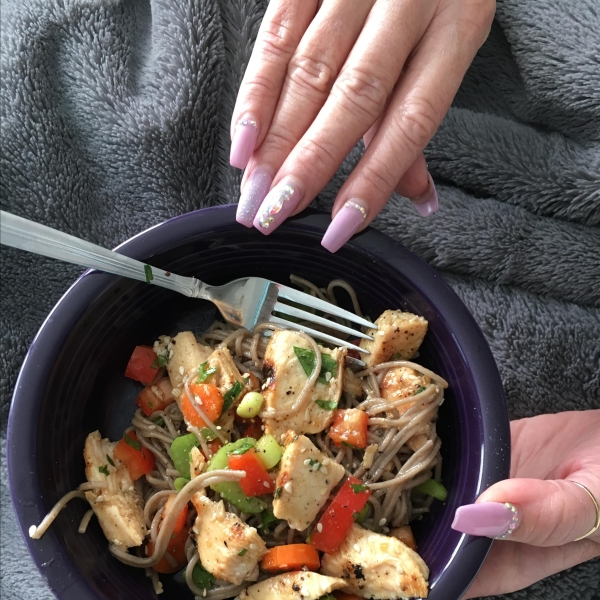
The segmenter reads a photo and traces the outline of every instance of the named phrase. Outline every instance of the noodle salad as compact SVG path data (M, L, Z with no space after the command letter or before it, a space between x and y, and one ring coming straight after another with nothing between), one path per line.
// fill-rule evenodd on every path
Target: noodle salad
M322 346L300 330L265 323L248 332L217 321L198 338L191 331L160 337L152 346L136 346L124 375L145 385L136 400L138 408L121 441L111 442L96 431L87 436L84 451L86 482L62 498L38 527L30 527L30 536L39 539L71 498L83 498L91 505L78 530L83 533L95 514L115 558L130 566L145 569L157 593L163 592L159 574L181 573L195 598L271 600L279 599L337 600L427 597L429 569L419 555L409 523L427 513L434 499L445 500L447 492L441 482L440 440L436 432L437 413L447 384L443 378L413 361L427 332L427 320L410 313L387 309L375 322L377 329L366 331L373 339L359 342L369 354L354 354L365 366L352 367L347 348ZM338 279L323 290L300 278L291 277L308 292L335 303L334 289L341 286L350 294L356 313L361 314L353 288Z

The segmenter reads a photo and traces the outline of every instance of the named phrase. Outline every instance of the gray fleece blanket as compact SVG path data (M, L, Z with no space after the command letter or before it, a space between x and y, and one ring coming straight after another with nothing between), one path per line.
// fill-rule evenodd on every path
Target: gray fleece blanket
M600 408L600 6L596 0L499 0L496 20L488 40L472 64L450 112L425 153L440 194L440 209L432 218L421 219L407 200L394 196L373 226L396 238L440 270L474 314L489 341L502 375L512 419L541 413ZM0 192L2 208L109 247L169 217L205 206L238 201L240 174L228 167L229 121L235 98L267 0L2 0L2 135ZM5 434L10 398L17 373L29 344L45 316L81 269L3 248L1 309L0 402L2 460L1 597L10 600L46 600L53 597L31 562L16 526L6 483ZM591 599L600 595L600 562L593 561L547 579L511 597L530 600ZM317 201L318 207L329 208L338 188L362 153L358 146Z

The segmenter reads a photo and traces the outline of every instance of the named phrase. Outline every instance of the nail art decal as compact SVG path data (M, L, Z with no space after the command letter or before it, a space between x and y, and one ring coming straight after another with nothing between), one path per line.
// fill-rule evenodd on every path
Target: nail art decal
M230 158L230 164L237 168L244 169L247 165L251 156L255 149L259 134L257 121L250 118L242 118L237 122L232 140Z
M511 513L511 521L506 532L503 534L495 537L495 539L505 539L512 534L514 530L515 530L519 523L519 514L516 508L512 503L506 502L505 506Z
M261 228L268 229L274 224L277 216L282 210L284 206L290 199L296 190L291 183L286 183L274 189L265 200L260 208L255 220ZM280 224L278 222L276 226Z
M252 227L254 219L261 204L268 193L272 182L272 178L270 174L258 168L252 172L252 173L246 181L241 193L236 215L237 222L247 227Z
M356 232L367 218L367 205L362 200L354 199L349 199L343 206L336 215L329 226L322 240L321 245L332 253L338 251Z
M519 509L509 502L483 502L459 507L456 511L454 520L451 526L454 530L471 535L491 537L498 539L505 539L512 534L519 524L520 516Z

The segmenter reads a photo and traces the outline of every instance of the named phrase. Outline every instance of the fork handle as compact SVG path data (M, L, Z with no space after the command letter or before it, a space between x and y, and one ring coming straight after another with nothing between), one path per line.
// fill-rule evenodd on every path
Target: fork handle
M171 274L167 276L165 271L110 250L101 247L76 237L4 211L0 211L0 244L9 246L63 261L97 269L101 271L157 285L183 294L190 297L203 297L203 284L197 279Z

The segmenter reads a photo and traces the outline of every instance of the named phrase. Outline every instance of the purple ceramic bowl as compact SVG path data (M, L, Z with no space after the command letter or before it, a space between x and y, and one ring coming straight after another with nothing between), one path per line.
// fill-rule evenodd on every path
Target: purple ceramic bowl
M234 223L235 206L224 206L194 212L172 219L133 238L118 248L121 253L180 274L194 276L217 285L241 276L256 275L287 283L291 272L321 284L342 277L355 286L366 313L374 317L387 308L401 308L424 316L429 322L429 331L421 350L420 361L449 380L449 388L440 411L438 432L443 442L443 480L450 493L446 502L434 501L432 512L414 526L420 553L430 568L431 600L458 600L474 578L490 547L492 540L461 535L450 528L456 507L470 503L490 485L508 476L510 453L509 421L501 383L492 354L477 324L454 292L433 269L398 243L369 228L333 256L319 245L330 218L321 212L307 210L267 237ZM203 301L189 299L163 289L89 270L72 286L50 314L29 349L14 392L8 427L8 460L11 494L24 538L37 565L53 592L62 600L146 600L156 597L143 571L122 565L108 554L107 543L94 519L85 536L76 532L87 506L80 499L71 502L40 541L29 539L28 527L39 522L56 501L85 480L82 451L86 434L97 429L112 439L119 439L133 414L139 386L122 375L133 346L152 343L159 334L188 330L203 331L218 316L214 306ZM163 600L193 598L177 577L165 578Z

